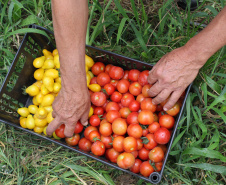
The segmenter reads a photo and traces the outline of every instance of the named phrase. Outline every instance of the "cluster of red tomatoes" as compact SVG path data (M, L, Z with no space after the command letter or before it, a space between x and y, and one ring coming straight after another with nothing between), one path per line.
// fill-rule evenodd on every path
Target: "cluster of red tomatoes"
M175 121L174 117L180 112L180 104L177 102L173 108L166 112L163 111L163 106L166 102L155 106L147 93L151 86L148 83L147 78L149 74L149 70L141 71L134 69L128 71L124 70L120 67L109 64L105 66L102 62L96 62L92 67L92 72L95 76L91 79L90 84L98 84L101 86L101 90L97 92L96 90L90 91L91 101L93 110L93 114L89 119L89 125L84 130L84 137L80 139L79 133L83 131L83 127L79 121L77 124L75 130L75 135L71 138L64 138L68 144L73 146L78 145L79 148L90 153L90 150L94 155L101 156L105 155L106 158L120 167L124 169L128 169L135 173L139 173L147 178L152 172L161 170L165 154L167 149L166 144L170 141L171 133ZM57 136L62 137L64 125L63 125L55 131Z

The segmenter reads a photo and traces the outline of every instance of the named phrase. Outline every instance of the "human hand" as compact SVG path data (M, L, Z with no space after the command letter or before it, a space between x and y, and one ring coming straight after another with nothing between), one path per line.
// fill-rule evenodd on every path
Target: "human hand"
M88 125L88 117L91 104L90 101L90 96L87 88L88 87L77 84L77 87L69 88L63 88L63 85L60 92L54 101L52 107L53 105L53 110L52 115L55 119L49 124L46 131L48 135L52 135L52 134L61 124L65 124L65 132L64 130L65 137L72 137L74 132L75 126L78 120L84 125Z
M165 111L166 111L173 107L184 91L190 83L194 80L202 66L200 63L204 64L204 62L200 62L195 56L190 54L185 46L176 49L162 57L149 73L148 82L153 85L149 90L150 97L154 97L153 102L154 104L158 104L169 98L167 102L163 107Z

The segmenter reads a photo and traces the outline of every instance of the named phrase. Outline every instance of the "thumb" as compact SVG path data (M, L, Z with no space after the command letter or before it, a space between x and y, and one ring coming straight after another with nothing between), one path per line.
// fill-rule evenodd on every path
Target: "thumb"
M80 121L83 126L86 126L88 123L89 111L87 111L81 116Z

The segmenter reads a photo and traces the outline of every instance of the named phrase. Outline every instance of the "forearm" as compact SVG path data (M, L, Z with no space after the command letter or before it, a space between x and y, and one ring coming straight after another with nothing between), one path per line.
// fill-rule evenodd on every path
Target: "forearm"
M59 52L61 68L62 83L65 84L65 88L70 87L70 88L74 85L78 86L78 83L82 84L86 84L85 65L85 41L87 25L88 17L88 0L65 0L67 1L59 0L52 0L52 13L53 19L54 33L56 41L57 48Z
M185 46L188 51L190 55L196 56L196 61L197 63L201 68L209 58L216 52L225 45L226 45L226 7L224 7L224 8L213 20L206 28L197 35L190 39Z

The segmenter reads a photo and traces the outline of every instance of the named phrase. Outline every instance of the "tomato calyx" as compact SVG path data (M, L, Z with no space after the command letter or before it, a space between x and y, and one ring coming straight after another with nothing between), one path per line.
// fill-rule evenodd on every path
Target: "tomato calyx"
M147 129L149 125L145 125L139 124L143 130Z
M143 145L144 144L148 144L149 142L148 138L146 137L141 137Z
M99 120L103 120L103 118L104 120L103 115L99 115L97 116L101 119Z
M99 139L100 138L94 137L92 141L94 142L98 141L102 141Z
M157 172L157 167L156 169L155 163L150 160L149 159L149 164L153 167L156 172Z
M109 95L105 89L101 89L102 92L108 96L109 96Z

